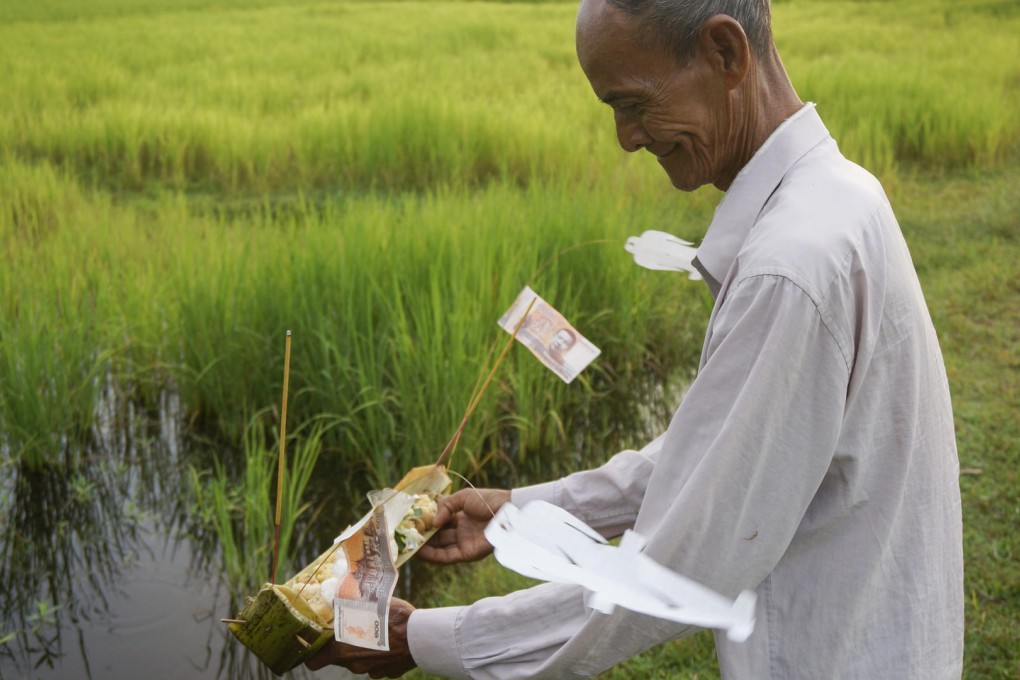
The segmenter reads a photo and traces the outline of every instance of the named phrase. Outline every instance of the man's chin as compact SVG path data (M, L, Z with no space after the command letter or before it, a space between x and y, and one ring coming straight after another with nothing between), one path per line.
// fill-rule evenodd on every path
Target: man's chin
M681 168L669 168L664 161L671 160L666 157L659 159L660 164L675 188L685 192L692 192L701 187L709 183L706 179L682 171L691 170L690 166L685 166Z
M674 188L686 192L692 192L709 183L706 181L700 181L694 178L677 176L672 173L667 172L667 173Z

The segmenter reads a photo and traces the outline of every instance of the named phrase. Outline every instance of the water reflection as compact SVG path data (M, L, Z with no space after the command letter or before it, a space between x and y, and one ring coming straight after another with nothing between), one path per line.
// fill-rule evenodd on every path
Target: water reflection
M89 446L85 450L60 452L59 461L35 470L13 460L12 452L0 449L0 679L15 678L193 678L267 679L274 677L219 622L240 609L230 586L220 576L216 537L196 520L194 509L189 507L188 467L208 468L209 454L182 437L176 401L171 394L161 395L157 404L147 408L115 399L111 391L101 407ZM330 669L315 678L346 678L352 676L339 669ZM300 668L289 677L313 678Z
M122 566L134 559L137 551L137 522L124 517L124 481L120 479L115 465L103 461L70 469L62 465L33 470L17 463L7 468L13 476L9 506L5 511L4 539L0 548L0 598L6 635L15 634L18 654L12 653L10 641L3 649L6 654L21 656L20 663L30 662L31 666L52 665L61 652L63 637L57 619L78 623L103 614L109 607L107 589L116 582Z
M218 539L190 491L192 470L210 470L214 456L236 474L243 468L242 451L211 447L184 433L180 404L170 390L144 405L117 397L132 391L121 386L105 391L87 448L60 452L54 463L36 470L16 462L16 453L0 446L0 678L99 678L115 680L152 676L163 678L267 680L275 676L231 636L219 619L232 617L242 608L240 586L225 582ZM298 538L315 522L299 544L294 563L302 565L313 559L338 531L368 506L362 493L351 488L368 488L368 474L343 466L326 464L304 493L307 499L330 499L301 516L293 534ZM530 456L571 468L587 467L626 429L620 423L632 415L625 409L608 408L597 415L581 408L568 417L569 430L579 434L570 453L544 456L533 450ZM518 444L515 430L498 434L499 465L490 465L483 483L510 484L517 473ZM406 565L398 583L398 594L413 602L430 576ZM301 668L288 675L293 678L352 678L342 669L326 669L311 675ZM653 417L631 419L654 428Z

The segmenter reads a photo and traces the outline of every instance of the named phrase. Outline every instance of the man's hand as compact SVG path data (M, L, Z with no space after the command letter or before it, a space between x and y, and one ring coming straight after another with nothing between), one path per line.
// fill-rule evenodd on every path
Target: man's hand
M498 489L475 489L469 488L457 492L439 502L437 513L433 521L433 526L442 528L419 550L418 555L425 560L441 564L451 564L478 560L490 554L493 548L484 535L484 529L495 513L502 505L510 500L510 491Z
M357 674L367 674L373 678L396 678L414 668L416 664L410 653L407 640L407 625L410 615L414 608L409 602L392 597L390 605L388 634L390 651L379 651L367 649L332 640L305 664L308 669L314 671L329 665L340 665Z

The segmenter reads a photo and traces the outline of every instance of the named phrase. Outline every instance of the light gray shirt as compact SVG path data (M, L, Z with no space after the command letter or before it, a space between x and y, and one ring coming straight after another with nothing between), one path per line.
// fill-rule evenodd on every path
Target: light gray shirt
M722 676L729 679L935 679L961 677L963 641L963 566L958 462L948 386L940 349L904 239L882 188L870 174L843 158L811 104L783 123L741 171L721 202L698 253L698 265L716 298L697 375L665 433L642 450L618 453L602 467L512 492L515 505L541 498L565 508L609 536L630 528L649 539L645 553L670 568L733 598L743 589L757 590L757 625L748 642L737 644L715 635ZM692 629L618 608L609 616L587 608L582 588L559 584L546 584L468 606L414 611L408 626L413 659L426 671L457 678L587 678L658 643L685 635Z

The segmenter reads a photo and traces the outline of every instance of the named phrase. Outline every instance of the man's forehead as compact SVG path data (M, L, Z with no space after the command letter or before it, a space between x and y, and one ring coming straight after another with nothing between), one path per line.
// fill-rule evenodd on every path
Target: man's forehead
M579 40L582 36L588 39L604 39L610 35L618 35L622 33L630 33L633 19L619 8L613 5L606 0L582 0L578 11L576 29Z
M579 8L576 29L576 49L583 68L589 60L604 58L608 53L617 54L629 52L636 42L633 23L635 19L605 0L583 0Z
M578 14L576 40L576 49L580 65L599 99L607 103L613 98L613 94L627 81L642 81L658 78L654 74L668 67L669 59L657 41L651 41L642 35L642 18L628 13L607 0L582 0Z

